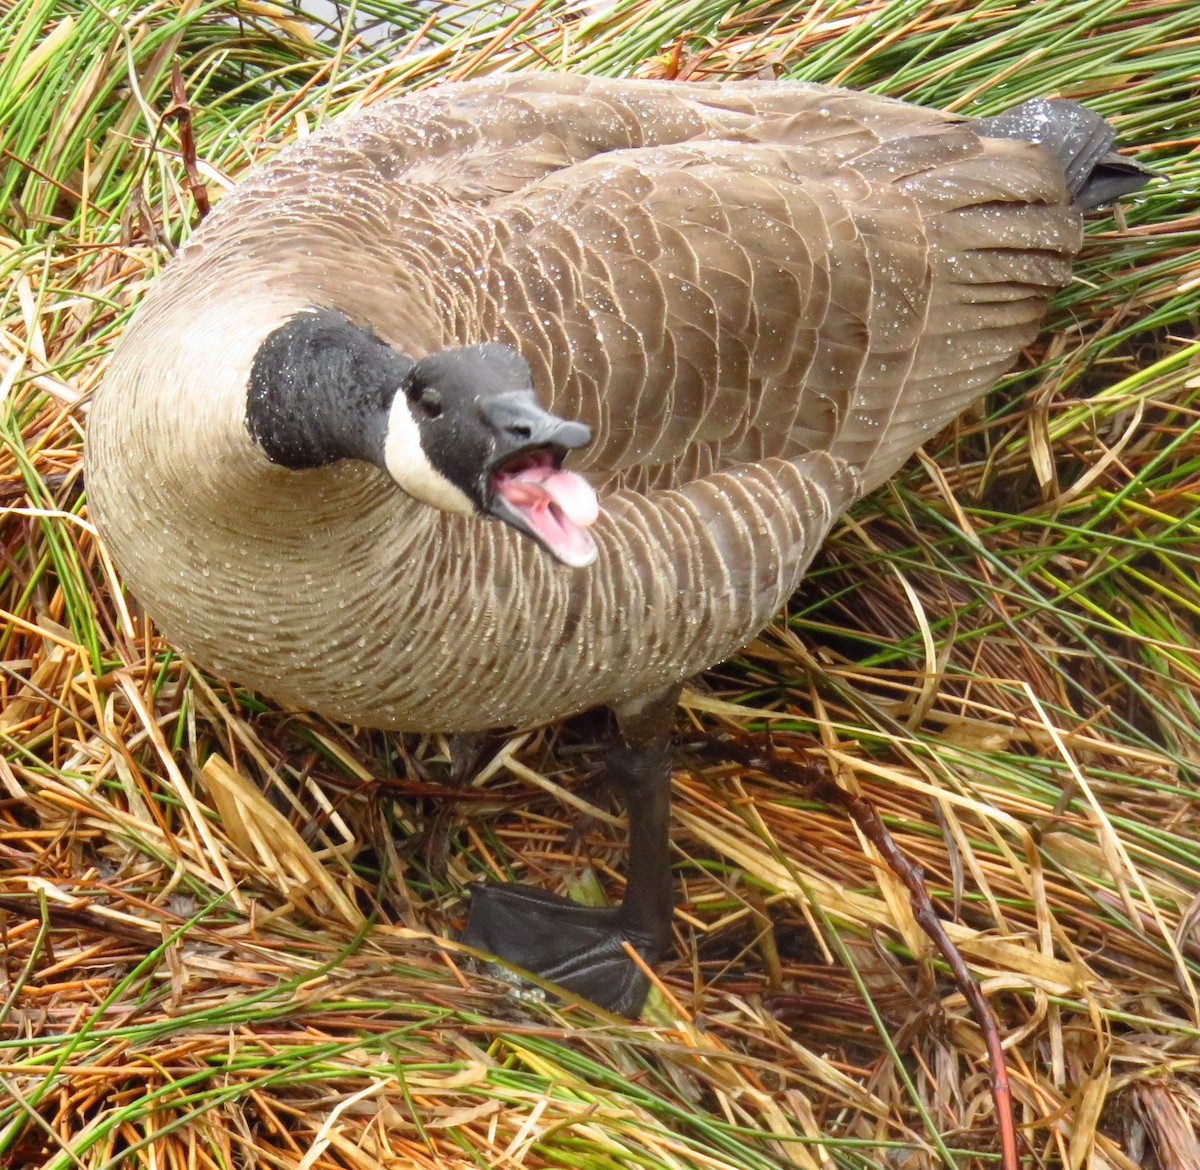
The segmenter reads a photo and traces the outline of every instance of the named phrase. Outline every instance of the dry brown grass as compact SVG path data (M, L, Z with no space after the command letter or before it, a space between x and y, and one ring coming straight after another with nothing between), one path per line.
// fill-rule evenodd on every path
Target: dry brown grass
M123 33L84 4L0 3L7 20L0 110L17 110L8 135L0 374L7 401L0 450L0 601L7 626L0 639L0 1165L7 1167L563 1167L990 1166L996 1137L980 1030L915 923L906 893L842 812L723 755L721 738L769 728L780 751L811 750L847 790L867 795L926 878L937 908L1001 1022L1028 1165L1179 1170L1200 1165L1200 857L1197 792L1200 702L1200 382L1192 333L1200 303L1194 77L1200 58L1200 19L1180 4L983 6L955 3L661 8L638 2L586 21L550 5L508 10L450 36L444 49L367 63L305 42L266 5L241 3L242 29L176 10L122 8ZM202 171L213 192L323 109L490 67L539 66L563 52L575 66L694 76L782 68L969 108L1047 88L1056 68L1143 143L1171 177L1097 236L1025 373L841 525L790 614L685 695L675 787L678 946L643 1023L628 1025L576 1003L514 1002L449 940L469 881L509 873L588 896L621 894L622 834L603 795L588 788L604 730L593 718L497 744L493 764L464 792L440 794L444 744L363 733L271 707L198 673L163 642L118 586L80 498L80 441L87 401L126 316L193 214L167 110L166 64L180 61L192 96ZM9 103L15 82L46 85L41 107ZM579 804L600 806L580 832ZM1049 27L1066 47L1046 55Z

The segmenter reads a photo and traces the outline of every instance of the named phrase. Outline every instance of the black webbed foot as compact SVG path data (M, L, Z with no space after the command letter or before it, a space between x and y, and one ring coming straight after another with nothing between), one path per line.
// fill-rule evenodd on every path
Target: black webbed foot
M528 885L515 884L483 884L473 888L469 919L461 941L551 981L611 1011L632 1016L641 1010L649 988L649 980L628 956L623 944L628 941L649 964L661 956L662 944L623 923L623 907L587 907Z

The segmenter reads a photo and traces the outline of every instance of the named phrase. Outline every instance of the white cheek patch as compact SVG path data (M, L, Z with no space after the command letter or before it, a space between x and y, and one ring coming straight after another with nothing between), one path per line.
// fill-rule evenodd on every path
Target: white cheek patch
M419 427L410 410L404 393L398 392L389 411L384 447L384 462L388 472L400 488L416 499L448 512L474 516L478 511L468 496L433 466L421 444Z

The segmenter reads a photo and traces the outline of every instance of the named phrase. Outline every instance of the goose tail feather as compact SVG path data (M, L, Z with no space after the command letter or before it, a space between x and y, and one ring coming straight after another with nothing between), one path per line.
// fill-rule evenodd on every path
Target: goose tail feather
M985 136L1030 141L1051 152L1063 166L1068 189L1076 206L1085 211L1105 205L1143 186L1155 173L1132 158L1120 155L1112 149L1115 137L1113 127L1099 115L1074 101L1038 98L1023 103L996 116L979 119L975 128Z

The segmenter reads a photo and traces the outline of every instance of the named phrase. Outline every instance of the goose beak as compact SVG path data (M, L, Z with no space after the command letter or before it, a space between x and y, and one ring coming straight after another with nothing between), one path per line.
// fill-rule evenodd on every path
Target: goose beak
M545 410L538 404L531 391L522 390L496 394L480 401L479 408L484 420L496 436L498 458L502 460L518 449L532 447L557 447L566 450L580 448L591 442L592 436L590 428L585 423L561 418ZM507 456L503 450L510 444Z
M591 429L579 421L562 419L542 409L530 392L512 392L495 396L480 403L481 412L494 436L495 452L486 470L485 511L534 539L561 563L578 569L594 563L598 549L588 529L598 517L599 505L594 490L581 475L561 468L566 452L591 442Z

